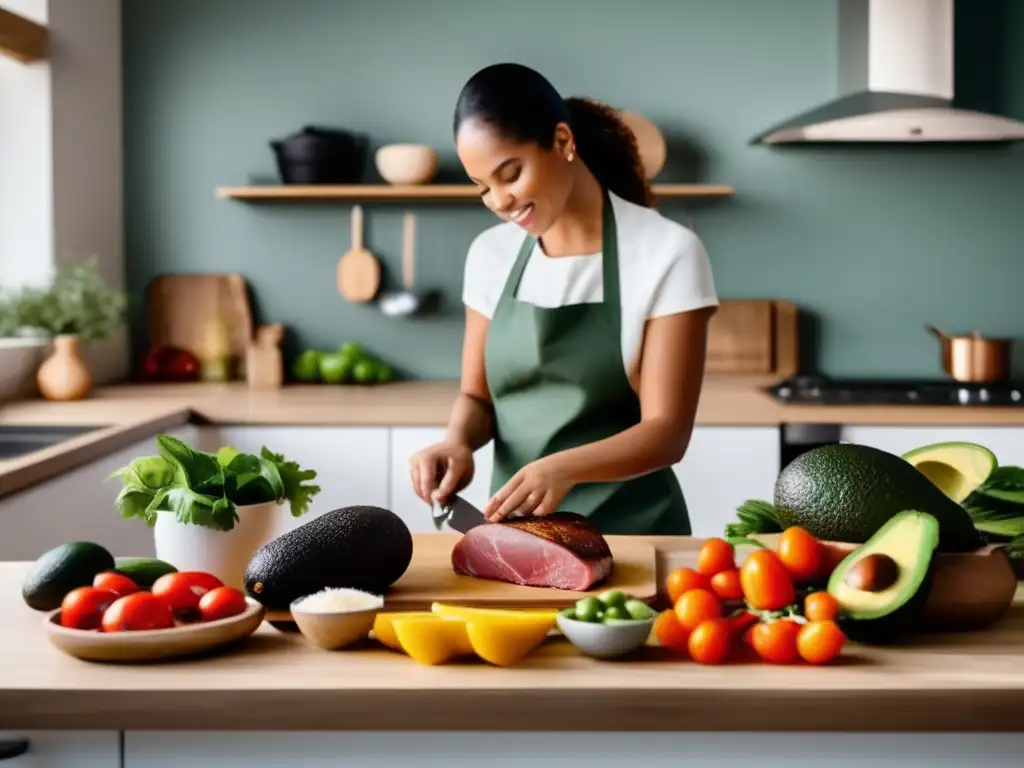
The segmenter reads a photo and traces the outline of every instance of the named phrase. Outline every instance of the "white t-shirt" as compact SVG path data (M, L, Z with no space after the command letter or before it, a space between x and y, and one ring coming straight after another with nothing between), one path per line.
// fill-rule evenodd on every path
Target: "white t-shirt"
M642 347L645 323L648 319L717 305L718 301L709 260L702 242L693 231L665 217L655 210L640 206L609 193L616 220L621 304L621 342L624 368L630 378L634 375ZM583 303L598 303L604 299L601 253L550 258L545 255L539 244L534 247L524 271L516 296L521 301L547 308ZM480 233L470 245L464 271L463 301L466 306L491 319L527 232L513 222L503 222Z

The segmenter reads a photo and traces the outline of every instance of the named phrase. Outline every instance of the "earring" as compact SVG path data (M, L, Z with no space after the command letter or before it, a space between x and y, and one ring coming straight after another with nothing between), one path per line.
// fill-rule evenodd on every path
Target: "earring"
M572 162L574 158L574 152L570 150L570 151L566 158L567 162Z

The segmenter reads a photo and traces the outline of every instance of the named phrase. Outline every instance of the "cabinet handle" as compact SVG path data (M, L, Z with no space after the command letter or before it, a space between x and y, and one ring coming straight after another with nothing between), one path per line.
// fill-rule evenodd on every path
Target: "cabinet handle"
M22 740L4 740L0 741L0 761L16 758L28 752L30 744L28 740L20 739Z

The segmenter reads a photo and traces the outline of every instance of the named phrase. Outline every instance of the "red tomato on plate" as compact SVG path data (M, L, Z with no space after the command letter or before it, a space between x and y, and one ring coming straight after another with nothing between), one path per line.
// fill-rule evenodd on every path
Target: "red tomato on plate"
M199 606L200 599L207 593L224 585L218 578L208 573L197 571L186 571L166 574L157 579L150 591L165 601L175 616L184 620L193 620L200 617Z
M120 596L131 594L140 591L139 586L130 578L116 572L108 571L96 575L93 582L93 587L109 590Z
M109 633L129 631L139 631L172 628L175 624L171 610L165 601L149 592L138 592L117 599L103 614L102 623L103 631Z
M213 589L203 595L198 604L199 611L204 621L213 621L238 615L244 612L247 607L246 599L242 592L232 587L224 586Z
M72 629L91 630L100 629L103 613L118 599L118 595L110 590L87 586L74 589L65 596L61 605L60 620L61 626Z

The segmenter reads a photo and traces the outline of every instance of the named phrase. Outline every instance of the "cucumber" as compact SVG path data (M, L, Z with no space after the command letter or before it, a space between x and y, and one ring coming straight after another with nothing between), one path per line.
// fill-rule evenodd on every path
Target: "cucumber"
M86 541L73 541L61 545L45 552L33 563L25 577L22 587L22 596L28 606L38 611L50 611L59 608L66 594L76 588L91 585L97 574L114 568L115 560L109 551L101 545Z
M166 574L178 572L176 568L172 565L156 558L140 557L121 557L116 559L114 570L119 573L130 578L140 587L148 590L158 578Z

